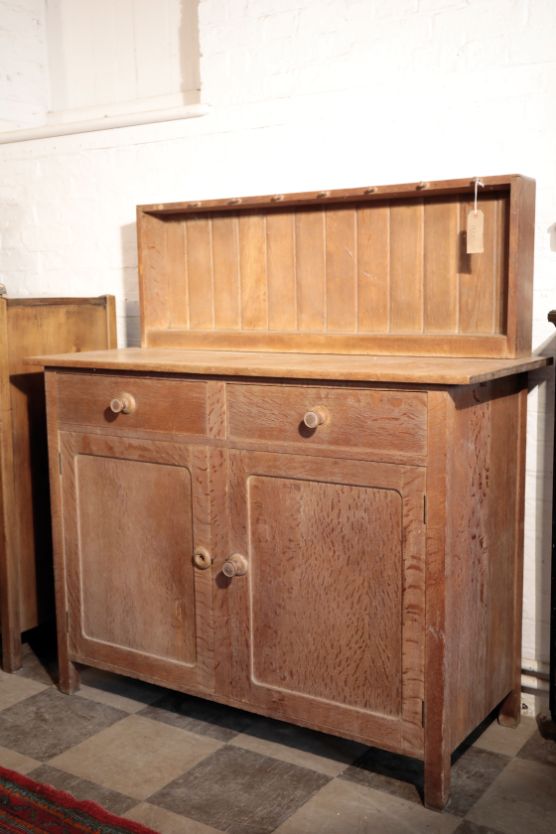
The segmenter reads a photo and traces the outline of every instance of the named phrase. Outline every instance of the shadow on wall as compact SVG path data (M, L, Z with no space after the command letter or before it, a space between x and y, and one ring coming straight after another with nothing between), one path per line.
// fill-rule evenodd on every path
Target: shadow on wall
M137 263L137 233L136 222L121 226L122 266L123 288L124 296L123 317L118 320L119 342L125 346L130 347L140 346L140 320L139 287Z

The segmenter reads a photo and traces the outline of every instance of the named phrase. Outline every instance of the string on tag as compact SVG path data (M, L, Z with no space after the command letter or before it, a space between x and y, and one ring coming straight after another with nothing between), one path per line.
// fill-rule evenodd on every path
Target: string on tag
M478 190L479 186L484 188L484 183L478 178L474 178L474 214L477 215L478 209Z

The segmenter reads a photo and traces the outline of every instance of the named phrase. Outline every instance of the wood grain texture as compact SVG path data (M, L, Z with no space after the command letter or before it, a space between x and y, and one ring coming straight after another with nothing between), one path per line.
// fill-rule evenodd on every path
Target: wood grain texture
M343 333L356 331L358 322L357 267L357 226L355 209L330 210L325 214L326 266L326 328L328 332L338 332Z
M460 226L460 208L458 202L440 201L424 204L424 330L428 333L456 333L460 331L459 308L459 288L458 261L461 247Z
M249 518L249 562L252 618L251 629L252 677L255 684L389 715L400 715L401 703L402 500L399 492L374 486L357 486L272 476L251 475L247 489L247 511Z
M514 632L506 637L511 640L510 654L512 658L511 663L514 671L509 673L513 680L512 689L501 704L498 719L500 724L512 727L518 726L521 716L522 618L523 601L524 545L525 474L525 458L527 423L527 379L522 377L518 393L514 397L517 401L517 434L516 438L517 456L517 468L510 476L515 480L515 497L513 555L512 597L510 629ZM505 565L506 575L510 573ZM515 401L511 408L515 409Z
M348 399L342 388L288 387L273 385L231 385L227 385L228 436L235 440L258 440L274 443L300 443L306 447L312 445L343 448L364 448L379 454L383 451L409 455L426 455L426 394L416 392L364 390L351 391ZM303 423L305 413L316 407L324 408L326 415L325 423L314 430L308 430Z
M247 330L267 329L268 323L268 300L266 246L266 219L262 214L242 215L239 220L239 252L241 297L242 308L241 313L242 327Z
M530 350L530 299L534 186L527 178L511 176L504 178L485 178L478 200L485 217L485 251L478 255L465 255L466 218L473 199L473 181L430 183L424 188L379 187L374 194L363 189L308 195L281 195L278 200L263 197L240 200L139 207L138 213L143 307L145 322L143 346L193 346L188 335L211 333L219 339L213 346L229 350L239 344L236 336L257 337L259 350L299 349L320 352L392 352L405 336L403 352L511 356ZM193 262L193 282L185 274L177 226L181 225ZM383 334L384 340L370 343L368 339ZM161 341L165 330L172 341ZM421 337L414 345L407 336ZM238 320L237 298L242 308Z
M212 221L212 262L214 274L213 280L214 292L214 320L215 328L229 330L239 329L241 325L241 309L239 263L239 220L235 217L226 219L215 217Z
M519 376L482 386L455 390L448 420L450 447L447 469L447 571L451 579L447 591L447 638L449 646L450 714L451 748L455 748L469 733L517 685L519 692L519 681L520 633L522 542L522 453L521 400L524 381ZM455 451L473 447L474 455L464 455Z
M117 434L132 429L155 432L163 426L168 433L204 435L207 430L207 384L203 381L189 381L161 378L148 379L122 375L75 374L71 373L58 374L59 420L61 424L74 424L103 427ZM135 400L136 408L133 413L113 414L109 407L110 401L124 393L130 394Z
M390 206L378 206L373 208L361 207L357 212L357 256L358 278L358 329L360 333L387 333L390 328Z
M447 510L446 499L447 459L450 440L447 429L448 425L449 399L445 391L435 391L428 394L428 443L430 462L427 473L426 566L425 654L424 749L424 800L426 806L440 810L444 808L449 794L452 750L449 719L451 707L448 676L447 605L446 593L447 577L446 555L447 539Z
M390 209L390 332L398 334L405 333L421 333L423 329L423 290L424 230L424 209L422 201L416 203L395 205Z
M48 477L44 391L42 374L34 372L25 362L26 355L45 349L79 351L94 348L114 348L116 341L114 298L105 296L91 299L3 299L1 327L3 336L0 351L2 358L2 457L5 512L9 512L9 521L5 522L5 539L0 556L7 572L3 586L10 589L10 601L1 606L10 621L3 626L4 666L11 671L20 665L21 632L33 628L52 614L52 578L50 518L48 499Z
M195 547L211 549L209 515L207 449L63 432L61 436L64 533L69 611L70 656L87 655L118 664L132 675L139 668L151 668L155 675L165 668L170 679L204 690L212 688L212 640L211 570L195 569L192 558Z
M295 235L296 239L296 272L297 294L298 328L300 332L324 332L326 317L326 273L325 250L325 221L323 213L319 211L305 211L296 213Z
M89 352L76 355L58 354L29 357L28 363L46 367L192 374L291 379L341 380L350 381L434 385L474 384L543 367L551 363L550 357L530 356L513 359L392 356L349 356L317 354L265 353L242 351L186 350L176 349L138 349L128 348L114 351Z
M287 720L302 720L318 729L340 733L415 754L422 753L421 699L415 710L415 683L423 684L423 644L412 617L416 610L424 612L423 516L424 474L416 468L336 460L333 467L317 459L231 451L229 455L229 549L247 555L250 575L229 580L226 613L233 651L232 697ZM378 585L378 573L390 570L393 587ZM356 611L345 601L355 593L360 602ZM315 598L323 599L322 605L314 605ZM368 692L370 676L375 680Z
M281 212L268 215L266 222L267 247L268 299L268 324L269 330L282 331L297 331L296 249L295 234L295 215Z

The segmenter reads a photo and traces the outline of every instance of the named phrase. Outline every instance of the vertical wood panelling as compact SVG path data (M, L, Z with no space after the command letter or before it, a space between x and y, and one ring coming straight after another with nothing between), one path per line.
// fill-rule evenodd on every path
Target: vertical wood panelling
M186 227L187 239L186 243L189 299L190 323L191 329L209 330L213 328L213 315L212 254L210 220L196 217L187 221ZM174 303L172 298L169 303Z
M325 215L326 233L326 306L327 313L326 328L329 332L355 332L357 327L356 257L356 234L355 209L328 210Z
M391 208L390 241L391 286L390 293L391 304L390 333L421 333L423 326L423 217L424 209L422 201L414 203L398 205L394 203Z
M234 216L213 217L212 222L212 251L214 282L214 320L216 329L239 329L241 324L239 271L239 246L238 217Z
M189 319L187 267L185 247L185 227L182 221L176 220L165 223L166 243L166 262L165 266L168 276L168 285L172 285L174 292L174 299L168 310L171 327L189 327Z
M508 196L503 194L484 194L479 201L485 216L484 253L466 255L467 214L474 204L467 196L344 206L289 209L275 207L224 214L157 217L146 214L141 217L140 254L143 305L147 330L154 329L237 331L256 330L277 333L428 335L503 335L506 331L508 285Z
M358 275L358 330L362 333L384 333L388 331L389 321L390 268L389 263L389 235L390 209L388 205L369 208L360 208L357 212L357 253Z
M144 326L149 329L169 327L168 301L173 295L173 287L169 286L168 273L165 266L166 242L165 227L160 219L148 214L142 214L141 219L139 241L142 308L144 312Z
M268 281L268 325L270 330L283 331L295 331L297 327L297 306L295 256L295 215L289 212L285 213L270 213L267 218L267 259Z
M508 260L507 256L508 248L508 210L509 206L507 198L497 200L497 207L496 214L497 218L495 243L494 247L497 254L493 291L493 300L495 312L494 321L494 332L498 334L506 333L506 313L508 290Z
M458 261L459 231L459 202L432 202L424 207L424 331L430 333L456 333L458 326Z
M246 329L267 329L268 323L267 295L266 254L266 218L261 214L254 214L241 215L239 223L240 270L242 326Z
M326 313L325 306L325 255L324 232L324 215L322 211L298 211L296 218L296 255L297 277L298 321L299 331L315 331L320 332L324 330Z
M498 300L494 300L493 287L499 254L496 250L498 237L496 204L498 200L480 200L480 207L484 214L484 252L467 256L468 269L460 275L460 332L465 333L490 334L496 332L495 323L497 316ZM462 204L462 228L466 230L468 213L473 207L472 202Z

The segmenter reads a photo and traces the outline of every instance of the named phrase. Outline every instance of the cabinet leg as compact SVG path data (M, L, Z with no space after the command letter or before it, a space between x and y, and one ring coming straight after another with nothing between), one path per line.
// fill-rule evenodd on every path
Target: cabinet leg
M444 809L449 798L451 763L449 756L443 756L441 750L432 751L432 755L427 754L425 761L424 774L424 803L427 808L440 811Z
M74 663L68 660L64 662L60 659L59 665L58 686L61 692L68 694L72 694L80 688L80 675L78 669Z
M22 665L22 649L21 638L19 634L14 635L14 639L10 639L10 635L3 631L2 640L2 669L6 672L11 673L20 669Z
M521 694L520 689L513 689L500 705L498 715L498 723L503 726L513 728L519 726L521 715Z

